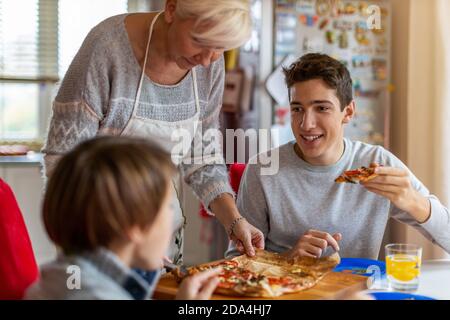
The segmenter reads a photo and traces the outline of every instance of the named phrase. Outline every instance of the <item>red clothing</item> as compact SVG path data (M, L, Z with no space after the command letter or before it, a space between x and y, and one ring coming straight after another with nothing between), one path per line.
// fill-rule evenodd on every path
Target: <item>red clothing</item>
M245 170L246 166L246 164L240 163L233 163L229 168L229 176L230 184L234 192L237 194L242 176ZM200 215L205 218L212 217L206 211L202 204L200 210Z
M4 181L0 179L0 299L21 299L27 287L37 279L38 275L38 269L33 252L31 242L20 210L14 195L11 189Z

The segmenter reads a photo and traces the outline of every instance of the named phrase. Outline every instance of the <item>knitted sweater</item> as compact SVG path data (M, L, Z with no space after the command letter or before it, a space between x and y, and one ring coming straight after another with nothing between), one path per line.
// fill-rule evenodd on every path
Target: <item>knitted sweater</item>
M120 135L131 116L140 77L142 70L133 52L124 23L126 13L105 20L91 30L71 64L63 80L53 104L53 112L46 143L43 149L47 177L50 174L60 156L84 140L101 134ZM196 111L191 71L176 85L160 85L145 76L136 116L150 119L172 122L186 119L192 117ZM196 66L200 109L200 125L203 132L219 127L219 113L221 108L224 83L224 61L223 57L207 67ZM195 193L207 208L212 200L223 193L234 194L229 184L226 168L223 163L205 164L181 164L180 169L185 181L192 187ZM221 150L221 148L212 146L216 141L193 140L193 144L202 142L204 155L207 150Z

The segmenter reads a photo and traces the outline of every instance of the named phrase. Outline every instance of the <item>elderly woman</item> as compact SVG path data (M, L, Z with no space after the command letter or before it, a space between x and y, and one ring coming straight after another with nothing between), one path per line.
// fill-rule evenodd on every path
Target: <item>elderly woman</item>
M178 165L180 176L189 184L211 214L215 215L243 251L250 255L254 255L254 247L264 248L263 234L244 219L237 210L222 154L207 151L221 149L201 139L193 139L209 129L217 129L224 86L224 70L223 51L240 46L248 39L252 27L248 0L167 0L164 12L126 14L110 17L95 27L88 35L66 73L53 105L53 114L46 144L43 150L45 156L46 176L51 175L52 169L61 156L83 140L99 135L120 135L144 137L158 141L172 154L172 160ZM182 263L183 231L186 220L178 200L181 179L174 179L173 202L175 217L173 237L168 255L175 263Z

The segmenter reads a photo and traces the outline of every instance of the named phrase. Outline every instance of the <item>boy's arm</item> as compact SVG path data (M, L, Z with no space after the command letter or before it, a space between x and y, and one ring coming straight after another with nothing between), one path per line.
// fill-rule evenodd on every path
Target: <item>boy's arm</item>
M397 167L380 167L375 170L380 176L363 184L368 190L388 198L392 204L391 216L397 220L410 225L414 227L433 243L437 244L450 253L450 215L448 210L439 200L436 196L430 194L429 190L407 169L405 165L398 160Z
M260 178L260 168L258 165L248 164L242 178L237 196L237 207L242 216L252 225L260 230L264 235L264 241L269 231L268 211L266 199ZM229 247L225 255L226 257L235 256L240 254L234 242L230 241Z
M430 218L431 210L431 206L427 197L429 194L428 190L422 190L422 194L419 190L425 187L417 179L413 180L408 170L404 168L396 167L377 167L374 172L380 176L362 183L367 189L388 199L399 209L409 213L417 222L422 223L426 222Z
M402 222L407 223L415 228L434 244L436 244L443 248L448 253L450 253L450 215L449 211L439 200L436 196L432 195L429 191L413 174L411 177L412 184L415 190L426 200L429 205L429 216L425 221L421 221L408 212L395 207L392 211L391 216L396 219Z

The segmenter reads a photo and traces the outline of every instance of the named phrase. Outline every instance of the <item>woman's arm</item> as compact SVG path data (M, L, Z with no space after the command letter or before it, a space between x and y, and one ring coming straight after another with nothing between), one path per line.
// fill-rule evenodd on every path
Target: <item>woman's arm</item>
M82 141L95 136L97 134L108 105L110 91L108 73L110 61L104 53L104 41L99 40L99 32L95 27L89 34L69 67L60 86L52 107L52 114L46 142L43 149L45 165L45 174L48 178L61 156Z
M204 134L208 132L216 135L220 138L219 129L219 115L222 103L223 90L224 86L224 72L223 57L210 67L214 68L212 88L208 100L208 109L205 116L201 120L200 130L196 133L201 136L194 140L192 147L195 151L200 148L200 152L194 152L194 156L191 164L182 163L181 166L185 181L191 186L196 194L202 202L209 213L216 216L228 233L233 222L241 216L236 206L234 198L234 193L229 183L228 173L223 158L221 142L223 142ZM254 252L252 242L253 239L258 239L262 237L262 233L245 221L239 221L234 224L232 238L241 242L244 246L247 253L253 256ZM202 154L202 160L195 159L196 154ZM261 247L261 243L257 241L253 241L253 245ZM211 139L203 139L208 136Z

